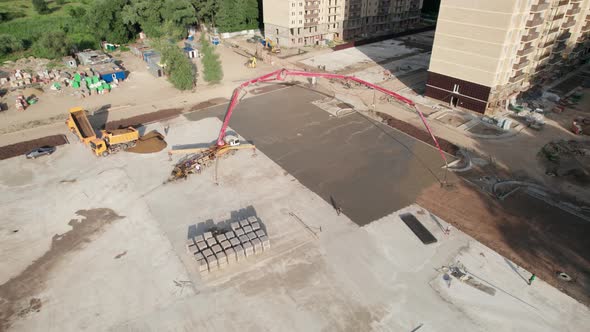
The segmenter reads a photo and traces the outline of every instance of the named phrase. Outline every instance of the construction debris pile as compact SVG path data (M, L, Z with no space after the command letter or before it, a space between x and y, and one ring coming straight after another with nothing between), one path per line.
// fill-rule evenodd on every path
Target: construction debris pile
M252 216L245 219L230 223L231 229L226 229L214 227L203 233L189 239L186 246L188 254L196 261L199 271L202 275L206 275L212 272L223 269L229 265L245 260L249 257L262 254L265 251L270 249L270 241L265 231L263 230L264 226L256 216Z
M563 140L547 143L541 150L540 154L545 165L547 175L563 177L571 177L576 181L582 184L590 183L590 142L577 141L571 140L570 141Z

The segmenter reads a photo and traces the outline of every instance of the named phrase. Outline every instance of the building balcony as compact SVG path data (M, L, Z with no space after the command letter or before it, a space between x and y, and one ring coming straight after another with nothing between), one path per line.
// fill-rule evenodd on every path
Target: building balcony
M511 83L516 83L524 80L526 76L526 74L524 73L522 73L510 78L509 81Z
M559 0L558 6L564 6L569 4L569 0L561 0L560 2Z
M537 39L540 35L540 33L538 32L528 31L530 32L526 35L522 37L522 42L528 42Z
M576 40L577 43L583 43L589 41L590 41L590 34L586 33L582 33L584 34L580 34Z
M517 52L517 56L521 56L520 57L529 55L530 54L535 50L535 47L533 47L529 44L525 45L523 48Z
M566 44L562 42L560 42L553 50L554 53L557 53L562 51L566 48Z
M317 18L319 17L319 13L311 13L307 14L304 14L304 18L306 19L310 19Z
M547 40L541 43L539 43L539 48L545 48L550 46L554 44L555 43L555 39L549 39L551 40Z
M575 20L570 18L570 19L563 23L562 24L561 28L568 28L573 26L574 24L575 26Z
M528 21L527 20L526 27L529 28L533 28L539 26L543 24L543 20L540 17L536 16L534 18Z
M578 8L572 8L567 11L566 12L566 16L574 16L581 12L581 10L578 6Z
M544 52L546 53L539 54L536 59L538 60L536 61L543 61L543 60L548 58L551 54L551 52Z
M546 3L545 0L539 0L540 3L532 6L531 8L531 12L535 13L544 11L549 7L549 3Z
M526 59L524 59L520 61L520 62L513 65L513 69L515 70L519 70L525 67L530 64L530 61Z
M549 64L554 65L560 63L561 63L562 59L562 57L557 55L555 55L549 60Z
M564 41L570 38L572 34L569 32L565 33L563 33L558 36L556 40L560 41Z
M314 10L319 9L320 5L318 4L311 4L307 5L307 3L304 7L305 10Z
M588 22L583 26L581 28L581 32L586 32L590 31L590 22Z
M317 22L313 21L315 22L310 22L304 23L304 28L314 27L315 26L319 25L319 22Z
M547 34L548 35L558 32L560 29L560 27L558 26L556 27L555 27L548 31Z
M564 17L566 16L563 14L556 14L558 15L553 16L552 20L555 21L563 18Z

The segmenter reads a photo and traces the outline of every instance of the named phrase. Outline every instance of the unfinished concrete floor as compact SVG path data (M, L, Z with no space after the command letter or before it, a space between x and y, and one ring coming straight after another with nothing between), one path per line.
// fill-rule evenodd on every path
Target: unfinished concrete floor
M335 117L310 103L326 97L318 93L301 87L293 87L242 101L234 112L231 123L236 130L299 181L329 203L342 208L343 212L357 224L364 225L387 215L414 202L421 191L444 177L443 161L435 149L401 132L356 113L340 118ZM227 106L223 105L200 112L185 115L190 121L223 114Z
M165 151L153 154L120 153L104 159L94 157L82 144L74 143L59 149L52 157L30 161L14 158L0 162L0 208L3 212L0 228L0 286L3 326L15 331L170 331L187 330L210 331L409 331L420 327L424 331L472 330L582 331L590 322L588 309L540 280L528 287L524 281L530 274L455 229L446 237L442 231L446 223L415 205L360 228L344 215L337 216L332 207L260 152L254 159L248 151L241 151L230 159L221 159L216 182L212 168L181 182L162 185L172 166ZM217 221L229 218L232 213L255 213L265 224L273 242L271 251L255 259L201 279L191 258L185 253L184 242L194 225L211 219ZM167 140L170 145L206 142L214 138L220 125L220 120L187 121L180 118L173 121ZM493 296L452 278L450 288L436 269L459 260L474 277L497 290ZM425 247L398 218L400 212L412 212L438 239L437 243ZM161 130L158 125L151 125L146 130ZM7 309L15 314L6 318Z

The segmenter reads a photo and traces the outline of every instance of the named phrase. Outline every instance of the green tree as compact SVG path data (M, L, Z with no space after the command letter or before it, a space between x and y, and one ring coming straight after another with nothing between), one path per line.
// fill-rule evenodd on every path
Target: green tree
M191 61L180 48L173 44L167 44L160 48L162 55L162 60L166 65L165 70L169 77L169 81L179 90L189 90L193 88L195 84L195 75L196 73L194 65Z
M49 31L41 36L34 44L33 48L34 54L37 57L52 59L58 58L68 54L71 48L71 43L68 37L64 31Z
M236 10L236 4L235 0L219 0L218 10L215 17L215 25L219 28L220 32L232 32L237 30L237 25L239 21L238 14Z
M32 0L32 3L35 10L37 12L40 14L46 14L50 12L50 11L45 0Z
M223 76L223 72L219 57L214 51L210 43L208 42L203 34L200 41L201 45L202 45L201 50L203 53L202 63L203 65L203 76L204 80L210 83L218 83L222 80Z
M3 56L9 54L13 52L19 51L23 49L23 45L22 41L11 35L7 34L0 34L0 56Z
M63 5L68 1L64 0L55 0L56 4L61 5Z
M100 39L115 43L126 43L133 39L140 30L137 24L125 22L123 18L123 12L124 8L133 2L130 0L100 0L92 3L88 8L85 21L89 29Z
M198 21L204 23L214 23L214 19L218 9L219 0L191 0L192 5L196 11Z
M230 32L243 30L257 28L259 24L259 15L258 0L220 0L218 9L215 15L215 23L221 32Z
M77 6L74 6L70 7L66 7L66 10L69 16L70 16L73 18L77 19L85 17L86 13L86 9L83 7Z
M178 39L186 37L187 33L187 27L196 23L197 21L197 16L196 11L191 2L187 0L166 0L162 13L162 18L167 26L168 28L166 32L168 36Z

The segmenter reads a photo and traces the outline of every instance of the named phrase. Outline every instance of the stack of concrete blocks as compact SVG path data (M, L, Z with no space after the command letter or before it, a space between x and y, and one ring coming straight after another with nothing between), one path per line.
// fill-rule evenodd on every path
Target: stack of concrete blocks
M211 232L206 232L193 238L189 239L186 245L188 253L197 261L199 272L203 275L219 270L224 269L227 265L245 260L248 257L261 254L265 251L270 249L270 242L268 236L261 227L262 226L256 217L251 217L231 223L231 229L214 236Z

